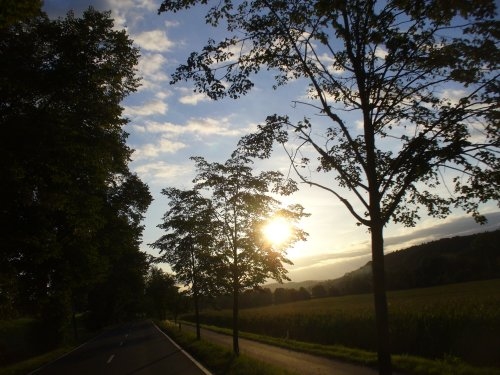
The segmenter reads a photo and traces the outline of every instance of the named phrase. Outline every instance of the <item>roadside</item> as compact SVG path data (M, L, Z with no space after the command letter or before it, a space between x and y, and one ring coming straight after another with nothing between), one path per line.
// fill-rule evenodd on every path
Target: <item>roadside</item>
M240 352L247 356L299 374L308 375L375 375L379 373L374 369L362 366L334 360L274 346L247 339L239 338ZM232 349L232 337L228 335L217 333L202 327L201 334L201 339ZM195 333L195 327L188 324L182 324L182 330Z

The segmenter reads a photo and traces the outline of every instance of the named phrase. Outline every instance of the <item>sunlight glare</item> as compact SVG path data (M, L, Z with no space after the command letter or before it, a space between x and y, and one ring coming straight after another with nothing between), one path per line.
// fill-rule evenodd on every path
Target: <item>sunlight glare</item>
M263 228L263 232L268 241L275 245L278 245L284 242L290 237L291 233L291 225L283 218L279 217L273 219Z

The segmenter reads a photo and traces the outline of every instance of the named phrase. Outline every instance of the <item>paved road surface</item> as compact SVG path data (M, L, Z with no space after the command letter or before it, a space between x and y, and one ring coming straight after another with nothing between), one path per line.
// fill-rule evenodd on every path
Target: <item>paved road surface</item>
M103 334L56 361L33 372L32 375L98 375L102 374L113 375L209 375L210 373L192 360L162 332L151 322L144 321L129 324Z
M361 366L303 353L265 344L250 340L239 338L240 352L248 356L280 367L301 375L377 375L378 371L367 367ZM217 333L213 331L202 329L201 334L202 339L230 348L232 348L232 336ZM195 327L187 324L182 324L182 330L195 331Z

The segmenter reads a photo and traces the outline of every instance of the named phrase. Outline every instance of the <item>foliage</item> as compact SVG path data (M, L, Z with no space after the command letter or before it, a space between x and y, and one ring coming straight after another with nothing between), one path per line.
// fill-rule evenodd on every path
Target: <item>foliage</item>
M290 194L296 190L295 185L290 181L285 179L280 172L270 171L254 175L248 158L235 153L224 164L207 162L201 157L194 158L198 173L194 181L196 189L209 191L219 230L215 234L217 257L221 260L215 270L222 289L233 297L233 351L239 354L238 339L238 324L239 296L245 289L260 286L267 278L272 278L280 282L287 279L284 264L292 264L285 256L287 248L295 242L306 238L306 233L295 225L303 216L307 216L301 205L290 205L286 208L276 199L270 193ZM274 215L282 217L293 224L291 236L279 245L270 243L264 238L262 231L264 224Z
M225 0L214 4L206 13L205 21L215 27L225 26L229 35L222 41L209 40L201 52L193 52L173 75L173 83L185 80L193 81L197 90L215 99L245 95L254 85L254 76L264 69L274 71L274 88L303 78L309 83L308 100L295 102L315 114L298 121L287 115L270 115L255 134L246 137L239 143L248 156L270 157L274 143L282 145L299 177L304 183L324 189L342 202L358 223L369 228L371 237L373 278L379 345L380 372L390 374L390 352L383 254L383 228L389 221L415 226L423 210L433 217L445 218L454 206L464 209L480 222L485 222L479 211L481 203L500 200L500 175L498 118L499 84L498 22L495 1L466 1L444 5L442 1L323 1L300 1L262 0L239 2ZM162 2L159 12L181 10L206 1L178 0ZM330 175L332 183L317 177L323 173Z
M115 30L109 12L102 13L89 8L80 19L69 13L65 19L49 20L45 13L0 30L0 124L3 135L0 140L1 195L0 200L0 240L2 244L0 265L2 288L2 311L8 311L11 316L16 314L38 316L45 322L44 326L55 341L60 339L72 313L88 309L88 293L105 300L97 304L90 301L91 308L107 304L107 312L95 312L115 320L117 312L132 313L143 290L143 277L146 271L146 256L138 248L142 227L140 222L151 200L148 188L127 166L132 151L125 144L127 135L122 128L128 121L122 117L121 101L139 86L135 71L139 53L124 31Z
M39 0L0 0L0 29L9 27L19 21L23 21L33 17L40 13L43 1Z
M175 280L173 276L156 267L151 267L148 274L146 281L145 297L150 315L156 319L165 320L168 312L172 313L175 319L179 308L180 298L179 289L175 284Z
M157 226L167 232L151 246L160 250L158 261L165 261L170 264L177 280L187 286L193 298L196 316L198 316L199 308L199 299L201 295L209 296L213 294L218 287L219 273L213 271L218 267L220 262L215 253L215 238L213 234L216 230L214 226L216 222L211 200L204 197L196 190L181 190L174 188L162 189L162 193L169 198L169 210L163 215L163 223ZM200 339L199 323L197 323L197 335Z

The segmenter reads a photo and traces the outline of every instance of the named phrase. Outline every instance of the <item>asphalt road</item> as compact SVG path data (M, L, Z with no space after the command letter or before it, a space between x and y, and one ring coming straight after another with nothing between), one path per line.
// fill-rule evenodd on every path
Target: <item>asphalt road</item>
M129 324L104 333L61 358L33 372L32 375L98 375L102 374L113 375L117 374L124 375L204 375L211 374L198 364L173 342L152 322L144 321Z

